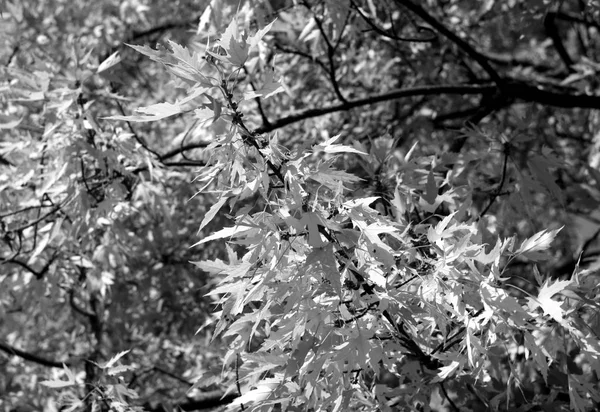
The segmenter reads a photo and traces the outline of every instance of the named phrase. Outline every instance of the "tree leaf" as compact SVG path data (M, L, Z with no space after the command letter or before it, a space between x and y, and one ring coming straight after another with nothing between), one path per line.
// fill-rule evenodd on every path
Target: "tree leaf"
M218 43L227 53L226 59L234 66L239 67L243 67L248 57L249 50L249 46L246 42L245 36L240 34L238 27L237 19L233 18ZM223 60L223 56L218 55L213 53L212 55L217 58Z
M545 253L541 253L548 249L558 233L563 227L553 230L543 230L537 233L523 242L517 251L514 252L515 255L519 255L532 260L540 260L548 257Z
M110 69L115 66L121 62L121 58L118 51L112 54L105 60L100 64L96 72L101 73Z
M132 122L143 122L160 120L181 113L180 105L168 103L160 103L145 107L141 107L135 110L143 115L121 116L113 116L107 117L104 119L116 120L120 120Z
M282 85L280 80L275 81L274 69L266 69L264 72L262 85L259 89L252 91L243 93L244 100L247 100L258 97L261 97L265 99L285 91Z
M211 206L209 210L206 214L201 223L198 232L200 232L206 225L212 221L218 212L227 201L229 197L223 196L222 196L216 203Z
M270 31L272 27L276 20L276 19L271 22L272 23L267 24L264 28L257 31L254 36L250 36L248 39L248 44L250 48L251 49L257 46L265 35Z
M107 362L100 368L104 369L110 368L125 355L131 351L129 350L124 351L120 352L114 356Z
M561 306L561 302L556 301L552 299L553 296L563 291L568 286L572 284L572 280L559 281L559 280L553 283L548 279L542 286L539 291L537 298L528 298L530 309L535 309L538 305L543 309L544 313L550 315L555 320L561 324L565 324L563 317L564 311Z
M241 225L237 225L237 226L225 228L220 230L205 238L191 246L192 247L214 240L223 238L234 237L241 235L250 230L254 229L253 227Z

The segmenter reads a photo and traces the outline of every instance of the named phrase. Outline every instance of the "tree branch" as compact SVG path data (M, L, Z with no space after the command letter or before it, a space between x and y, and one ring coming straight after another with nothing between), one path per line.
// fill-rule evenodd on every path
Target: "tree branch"
M130 43L141 38L150 36L156 33L167 31L173 29L190 27L198 24L200 18L200 14L186 21L172 22L165 23L161 25L153 27L149 29L141 31L134 31L129 41L125 41L124 43Z
M73 360L59 361L49 359L32 354L16 348L0 340L0 350L5 352L10 355L17 356L25 360L39 364L43 366L62 368L63 364L68 366L73 364L75 362Z
M600 22L593 20L595 19L579 16L573 13L565 12L557 12L554 17L557 19L574 23L582 24L590 27L594 27L600 30Z
M328 66L327 73L335 93L339 100L343 102L347 102L346 98L342 94L337 81L336 70L334 61L335 53L335 49L325 31L321 21L306 0L303 3L307 9L311 11L313 15L313 18L321 35L325 42L327 51Z
M443 86L435 85L401 89L382 94L349 101L345 103L314 109L308 109L282 118L274 122L268 127L263 126L255 129L255 133L267 133L304 120L359 107L407 97L444 94L457 95L488 95L497 94L499 90L502 91L502 101L518 100L550 106L565 108L577 108L600 109L600 95L594 95L582 93L568 93L541 88L538 84L531 84L524 81L508 78L503 78L503 87L499 89L493 84L467 85L447 85ZM485 112L484 117L491 112L483 107L475 116L479 122L481 114Z
M163 374L172 378L180 382L189 386L193 386L193 383L188 381L180 376L177 375L159 366L155 366L154 365L153 370Z
M189 150L200 148L205 148L209 144L202 142L198 142L196 143L190 143L186 145L179 147L159 156L159 160L162 162L185 152Z
M226 394L220 390L204 392L199 396L192 400L175 405L177 411L187 411L185 412L209 409L228 404L238 397L238 395L234 393ZM144 405L144 409L149 412L165 412L170 411L173 409L168 409L161 405L154 406L146 404Z
M488 74L493 81L500 87L503 85L503 80L495 69L490 64L487 58L481 54L467 42L459 37L431 15L424 9L420 5L416 4L409 0L395 0L396 3L407 8L455 44L480 65Z
M353 1L351 1L351 7L355 9L362 18L372 29L374 31L384 37L393 40L407 42L432 42L437 36L432 31L429 36L425 37L403 37L399 36L394 33L392 34L385 30L380 27L376 24L367 16L363 12L359 6ZM428 29L420 26L420 31L427 31Z
M554 11L549 11L546 15L544 19L544 27L547 35L551 38L555 48L557 52L567 69L570 73L574 73L576 71L572 67L574 63L563 44L558 29L558 27L555 22L558 10Z
M519 66L530 67L541 73L556 71L557 67L549 65L544 62L540 63L537 63L531 59L526 57L516 55L512 53L498 53L486 51L480 53L491 62L495 63L499 65L512 66Z
M426 86L404 89L400 89L379 95L350 101L341 104L315 109L310 109L285 117L273 122L269 127L260 127L255 130L255 133L267 133L297 122L337 112L344 111L359 107L407 97L444 94L465 95L477 95L489 93L493 93L497 88L493 85L474 85Z

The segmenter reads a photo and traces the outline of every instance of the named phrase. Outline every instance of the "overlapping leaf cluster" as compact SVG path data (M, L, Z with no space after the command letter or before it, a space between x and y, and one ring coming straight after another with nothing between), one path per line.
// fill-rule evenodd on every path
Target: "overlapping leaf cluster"
M471 193L468 187L456 186L447 172L461 157L379 158L358 143L352 146L336 143L346 136L335 136L300 147L284 148L275 135L257 133L246 125L238 103L249 95L267 97L278 89L268 85L269 92L238 93L237 77L270 26L249 37L233 21L217 43L201 56L172 43L172 51L164 55L147 48L137 50L166 65L172 73L189 84L188 97L174 104L160 104L137 110L146 116L118 117L125 120L155 120L191 110L198 119L225 122L224 132L209 145L210 160L197 179L219 197L202 221L201 230L223 208L231 215L232 225L205 237L195 245L226 240L229 259L194 262L201 269L223 279L211 293L220 307L213 336L229 339L230 345L223 367L238 369L230 390L239 390L241 395L229 408L233 410L241 405L271 410L277 404L284 410L326 410L414 408L429 405L433 393L450 381L472 386L485 393L492 408L510 401L512 386L519 387L520 374L509 361L506 371L498 367L498 356L516 357L519 350L548 383L550 364L563 362L568 349L562 342L573 342L585 364L598 369L599 344L587 325L596 315L595 291L583 287L580 279L551 282L538 278L538 293L524 300L502 276L513 260L541 260L559 229L541 232L523 242L490 236L483 223L470 215ZM394 172L387 183L393 190L388 195L372 196L360 188L360 178L336 167L339 157L357 157L366 162L381 162ZM572 407L579 410L600 396L584 373L565 372ZM381 378L385 371L397 376L397 385L386 385ZM539 397L539 404L551 404L557 393ZM441 204L445 214L434 215ZM502 385L508 375L509 388Z

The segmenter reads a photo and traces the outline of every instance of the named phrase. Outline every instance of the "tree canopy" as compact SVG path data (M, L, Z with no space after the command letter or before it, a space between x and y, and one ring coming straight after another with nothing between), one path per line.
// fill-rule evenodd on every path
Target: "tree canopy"
M190 411L207 409L278 411L526 411L597 410L600 404L600 310L598 272L600 265L600 6L593 0L476 1L358 0L102 0L91 3L62 0L3 0L0 18L0 410L4 411Z

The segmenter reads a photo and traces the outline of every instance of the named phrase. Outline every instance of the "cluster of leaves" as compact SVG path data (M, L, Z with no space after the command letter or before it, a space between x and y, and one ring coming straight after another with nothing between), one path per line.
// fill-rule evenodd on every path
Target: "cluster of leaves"
M18 45L5 44L9 59L2 71L4 112L0 126L7 133L0 146L0 232L2 236L0 308L7 315L0 327L9 332L0 350L57 370L42 386L61 390L65 409L140 411L136 398L148 400L163 383L156 371L193 389L221 387L232 401L227 410L425 410L442 404L453 410L594 409L600 402L600 363L598 286L594 266L581 268L598 231L578 250L568 246L578 229L570 217L588 214L599 205L598 137L588 130L600 122L588 108L600 108L594 78L597 68L592 9L575 18L572 4L562 10L541 0L521 10L516 3L458 1L422 6L413 1L265 1L233 2L211 0L193 22L199 24L195 37L184 45L174 39L156 48L133 44L137 36L124 36L125 25L149 20L146 7L137 1L105 3L114 19L92 18L85 34L94 39L94 24L102 25L103 58L50 30L46 36L36 33L45 9L10 3L7 31L46 46L54 39L70 49L48 60L40 47L21 55ZM71 353L63 363L16 349L19 339L31 345L41 323L45 350ZM209 317L199 334L208 334L223 356L220 371L214 372L214 352L190 347L191 335ZM562 45L561 20L587 27L578 31L583 57L574 62L574 47ZM550 43L534 28L541 20L557 54L540 61L522 56L529 46L545 57ZM502 13L520 16L519 30L503 33ZM158 72L144 60L135 61L150 74L138 77L131 49L160 65ZM12 375L39 375L18 361L10 361ZM122 107L132 99L143 105L131 116ZM189 249L197 223L204 237ZM112 47L122 38L132 39L117 54ZM214 314L201 295L209 288ZM522 27L528 27L528 45L520 43ZM185 374L174 374L161 367L162 361ZM165 389L166 396L175 399L182 391ZM574 108L566 115L547 106ZM192 184L188 168L200 169ZM80 343L66 347L67 337ZM443 35L451 46L440 46Z
M163 401L163 397L179 402L191 384L185 375L200 367L192 361L202 359L207 367L219 353L194 347L192 337L209 309L201 297L208 280L190 267L188 261L218 254L215 250L189 250L189 240L194 232L192 214L205 208L197 200L189 201L195 192L188 175L174 159L179 152L179 142L164 146L160 153L148 148L157 144L158 130L115 127L102 120L99 115L120 110L129 100L124 81L138 81L127 66L137 64L113 49L125 38L135 39L145 33L128 34L128 24L135 26L162 24L145 14L143 5L133 1L107 1L90 5L80 2L59 1L45 2L16 1L3 6L0 25L2 32L0 79L0 269L0 404L9 409L39 410L56 408L56 393L37 383L52 367L60 371L65 363L77 379L70 388L69 405L100 403L100 386L114 389L119 383L98 367L117 352L132 349L127 356L136 372L127 371L128 380L144 402ZM106 397L122 403L122 397L108 391ZM139 98L147 99L141 86Z
M162 103L138 109L142 116L121 116L116 119L131 121L156 120L187 111L184 106L195 102L194 117L202 121L225 121L223 132L208 146L211 156L198 178L219 195L217 201L206 214L199 228L204 228L224 206L230 208L234 225L217 231L194 246L224 238L244 251L241 257L228 245L228 260L205 260L194 263L203 271L223 277L218 287L211 291L220 306L214 337L231 337L223 367L240 368L229 384L242 394L229 407L254 406L267 411L278 405L284 410L410 409L429 405L435 385L423 385L436 382L444 393L444 382L470 387L492 409L514 402L513 388L521 387L522 374L511 361L520 355L531 364L546 384L552 379L550 364L559 365L565 380L559 388L534 399L542 407L553 405L560 390L568 390L572 409L583 410L590 401L600 401L591 373L598 373L600 348L591 326L597 317L596 288L585 272L570 280L552 282L535 272L536 286L526 299L515 297L504 273L514 260L541 260L559 230L545 230L519 243L515 238L494 239L495 246L487 249L485 221L470 213L473 189L458 184L452 168L470 161L463 156L380 157L357 142L352 146L337 144L339 135L311 145L287 149L276 138L247 127L239 103L249 97L267 98L281 89L268 70L264 86L251 92L237 92L239 76L260 42L273 23L251 36L238 29L235 18L214 46L208 46L203 56L171 42L172 52L166 56L148 48L136 48L165 66L188 85L187 97L174 104ZM356 156L385 168L392 177L386 183L391 193L368 197L358 189L360 178L336 167L339 157ZM548 153L531 159L531 170L550 191L557 185L540 171L552 156ZM399 383L392 388L377 380L384 370L396 375ZM578 354L575 367L567 364L574 351ZM497 358L509 358L504 370ZM519 193L525 197L531 185ZM424 211L428 217L416 220ZM434 214L442 208L445 215Z

